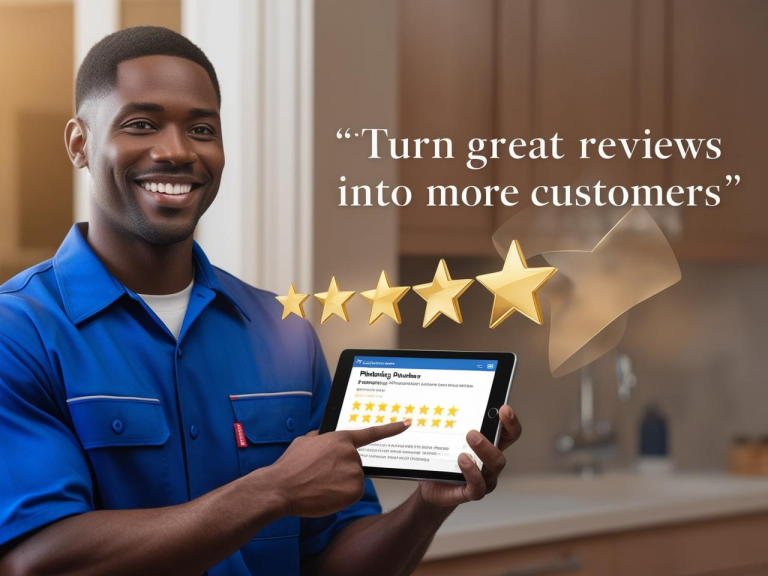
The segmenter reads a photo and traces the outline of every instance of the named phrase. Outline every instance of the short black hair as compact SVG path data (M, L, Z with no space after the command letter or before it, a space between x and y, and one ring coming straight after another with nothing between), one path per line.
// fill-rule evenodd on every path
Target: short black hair
M78 70L75 87L75 113L80 114L82 105L95 93L110 92L117 86L117 65L124 61L149 55L167 55L185 58L198 64L206 70L214 86L219 107L221 106L221 93L215 69L203 51L187 38L167 28L155 26L136 26L117 31L103 38L90 49Z

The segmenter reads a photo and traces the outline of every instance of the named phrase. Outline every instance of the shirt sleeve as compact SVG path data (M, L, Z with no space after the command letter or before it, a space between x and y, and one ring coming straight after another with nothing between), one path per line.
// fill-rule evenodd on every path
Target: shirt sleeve
M334 514L318 518L302 518L301 523L300 550L303 559L320 553L328 546L333 538L342 530L357 519L371 515L380 514L382 510L372 482L366 478L364 494L360 500L348 507ZM329 370L317 336L313 328L307 323L310 334L310 345L313 357L313 400L311 418L311 429L319 429L328 396L330 391L331 381Z
M0 546L30 531L70 515L93 510L92 482L86 456L75 435L63 420L60 408L52 396L48 376L43 366L49 361L42 350L38 359L30 352L31 346L23 346L7 335L0 333Z

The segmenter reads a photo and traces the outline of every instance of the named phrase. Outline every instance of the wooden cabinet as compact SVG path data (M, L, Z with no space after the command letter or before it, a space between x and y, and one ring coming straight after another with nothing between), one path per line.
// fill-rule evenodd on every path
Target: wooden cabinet
M456 160L400 160L400 181L415 192L412 205L400 210L402 254L483 255L494 253L490 235L507 219L527 204L523 202L536 185L625 184L721 186L721 204L716 207L667 207L653 211L681 259L765 261L768 230L762 223L768 204L768 176L760 169L763 140L760 130L768 124L768 77L761 70L768 58L768 45L764 32L768 19L768 3L757 0L726 2L719 0L581 0L575 3L561 0L400 0L400 137L452 137ZM613 160L583 160L579 158L579 138L644 138L648 129L651 137L722 138L721 159ZM556 133L566 141L564 160L495 160L483 170L466 169L466 144L470 137L549 138ZM520 190L520 207L426 207L426 186L450 183L458 185L515 184ZM741 175L740 185L725 187L727 174Z
M536 576L542 575L563 576L704 576L755 576L768 574L768 549L765 545L765 536L768 532L768 514L751 515L685 524L658 527L607 535L600 535L566 541L491 552L468 556L423 562L414 574L418 576Z

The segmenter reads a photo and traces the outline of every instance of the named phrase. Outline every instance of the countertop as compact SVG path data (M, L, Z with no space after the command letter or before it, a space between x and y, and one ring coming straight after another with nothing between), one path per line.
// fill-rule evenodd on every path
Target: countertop
M435 559L503 548L562 540L576 537L665 524L768 511L768 478L743 477L714 473L682 474L678 473L662 474L609 473L589 478L564 475L518 476L502 476L496 490L485 499L460 506L439 530L424 559ZM376 479L375 483L384 511L392 509L406 499L416 487L416 482Z

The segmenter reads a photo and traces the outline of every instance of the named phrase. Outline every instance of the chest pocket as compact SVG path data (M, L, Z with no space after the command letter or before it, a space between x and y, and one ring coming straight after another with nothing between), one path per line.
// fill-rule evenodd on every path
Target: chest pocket
M237 449L241 475L245 475L255 470L272 464L280 457L295 438L309 432L309 422L312 396L310 392L300 391L263 393L230 396L235 421L242 425L248 446ZM243 550L244 555L258 556L260 549L257 541L287 538L295 538L299 535L300 523L298 517L284 517L261 530ZM269 546L263 553L269 552ZM274 556L274 548L270 552Z
M89 450L99 448L130 446L161 446L168 440L170 433L161 403L158 399L114 396L86 396L67 400L69 408L77 434L84 448Z
M126 396L84 396L67 400L76 433L91 462L96 492L96 508L121 509L155 507L170 504L169 495L173 493L166 447L171 434L161 401L153 398L138 398Z

